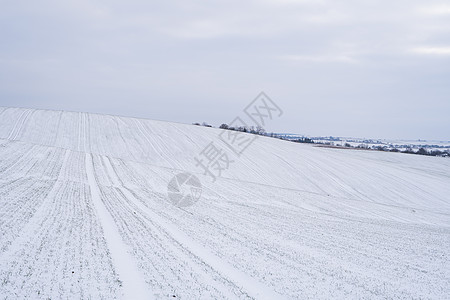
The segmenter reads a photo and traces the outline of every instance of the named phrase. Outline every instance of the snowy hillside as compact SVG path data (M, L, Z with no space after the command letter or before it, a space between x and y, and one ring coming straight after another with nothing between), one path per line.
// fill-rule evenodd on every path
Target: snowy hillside
M210 143L226 148L219 136L222 130L197 126L106 115L0 107L0 299L196 299L415 298L445 299L450 293L450 159L393 153L322 148L263 137L259 137L215 182L196 165L195 157ZM183 171L197 175L203 187L201 199L191 207L179 208L168 201L167 186L173 176Z

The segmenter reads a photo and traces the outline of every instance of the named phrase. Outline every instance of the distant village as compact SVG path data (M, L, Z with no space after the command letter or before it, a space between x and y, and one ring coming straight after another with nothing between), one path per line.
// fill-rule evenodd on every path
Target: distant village
M397 152L401 153L443 157L450 157L450 141L433 141L429 142L425 140L407 141L393 141L374 139L349 138L328 136L324 137L307 137L303 135L282 133L269 133L259 126L238 126L234 127L224 123L219 126L220 129L237 131L250 134L255 134L278 139L299 143L304 143L315 144L319 147L325 147L341 149L348 149L367 150L391 152ZM193 125L208 127L215 127L205 122L201 123L193 123Z

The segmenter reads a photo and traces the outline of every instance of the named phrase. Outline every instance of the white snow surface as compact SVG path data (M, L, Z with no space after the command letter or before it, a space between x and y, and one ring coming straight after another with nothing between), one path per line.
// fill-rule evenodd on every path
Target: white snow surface
M194 159L210 142L227 149L218 137L220 129L166 122L97 114L0 107L0 299L343 299L413 299L448 299L450 294L450 159L398 153L322 148L260 136L215 182L197 166ZM173 176L186 170L200 178L203 187L202 198L192 206L181 209L168 202L167 185Z

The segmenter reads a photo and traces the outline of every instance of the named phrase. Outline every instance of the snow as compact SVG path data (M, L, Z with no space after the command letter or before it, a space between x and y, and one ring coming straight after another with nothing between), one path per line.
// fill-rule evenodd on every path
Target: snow
M101 223L108 246L111 252L112 260L117 269L118 274L124 288L124 296L128 299L152 299L151 294L142 278L128 249L121 239L113 219L105 207L102 201L97 183L95 179L95 172L93 167L91 154L86 153L86 171L88 179L91 197Z
M219 138L220 129L124 117L83 113L0 107L0 298L61 299L65 298L118 299L176 299L389 298L421 298L444 299L450 294L450 160L446 158L371 151L323 148L260 137L214 182L195 165L195 158L209 142L227 148ZM171 204L167 195L167 184L179 172L190 172L199 178L203 187L202 198L192 206L181 209Z

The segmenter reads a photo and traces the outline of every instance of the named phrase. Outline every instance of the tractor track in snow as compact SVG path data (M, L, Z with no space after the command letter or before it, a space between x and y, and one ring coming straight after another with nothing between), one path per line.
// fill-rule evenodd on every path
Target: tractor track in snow
M102 201L100 191L97 183L91 154L86 153L86 171L90 189L91 197L100 220L111 255L118 272L120 278L123 283L124 295L125 299L152 299L153 297L148 287L142 279L142 275L140 273L132 256L130 255L128 247L124 244L113 219Z

